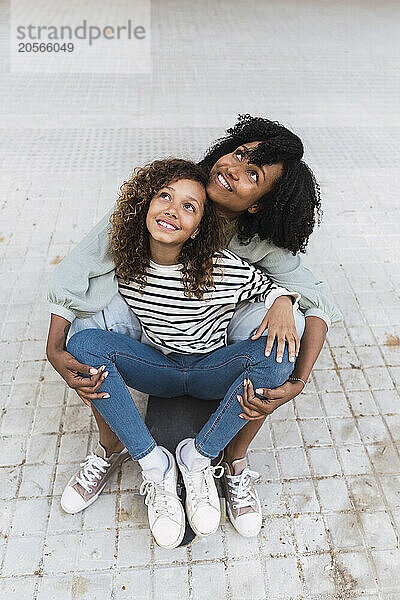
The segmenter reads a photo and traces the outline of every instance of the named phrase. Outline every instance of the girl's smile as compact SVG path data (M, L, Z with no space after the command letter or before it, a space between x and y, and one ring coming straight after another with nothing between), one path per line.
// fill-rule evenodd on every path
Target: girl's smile
M179 227L171 222L166 220L167 219L156 219L157 224L163 229L172 230L170 231L175 231L179 229Z
M151 199L146 219L146 224L149 234L150 251L152 260L161 264L175 264L184 243L190 238L195 238L199 230L199 226L203 215L206 196L204 187L197 181L183 179L167 184Z

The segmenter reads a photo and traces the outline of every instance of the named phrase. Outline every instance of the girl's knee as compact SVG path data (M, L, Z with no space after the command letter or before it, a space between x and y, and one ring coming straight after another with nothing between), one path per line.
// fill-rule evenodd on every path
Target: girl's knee
M288 349L286 343L281 363L276 361L277 355L277 341L275 340L268 358L265 354L266 344L266 338L261 337L257 340L253 341L254 347L253 357L256 365L266 368L273 366L278 368L279 370L291 372L295 365L289 361Z
M67 344L67 351L71 354L78 360L85 363L87 354L99 347L99 343L98 334L103 332L101 330L95 329L84 329L74 334L69 340Z

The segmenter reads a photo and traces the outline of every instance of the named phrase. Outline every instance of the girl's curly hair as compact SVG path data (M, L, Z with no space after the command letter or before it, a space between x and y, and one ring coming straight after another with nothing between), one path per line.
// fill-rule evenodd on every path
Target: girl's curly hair
M111 230L110 235L111 247L116 267L116 274L126 282L131 279L138 283L142 290L146 284L146 277L150 259L149 233L146 224L147 213L152 198L165 186L182 179L186 179L199 182L206 187L208 176L201 167L190 161L171 158L172 159L157 160L141 168L136 168L130 179L122 184L115 212L110 216ZM198 234L195 239L190 238L184 243L178 259L183 266L182 277L185 295L202 299L205 292L213 288L213 256L225 247L222 221L217 214L213 203L207 197Z
M294 254L305 251L310 236L316 223L320 224L322 215L319 186L310 168L302 160L304 149L301 139L281 124L262 118L245 114L239 116L234 128L227 129L225 137L219 139L208 150L204 158L199 164L209 172L219 158L234 151L238 146L255 141L261 142L257 147L247 153L246 157L251 163L259 166L283 163L283 174L275 181L272 189L259 200L260 210L255 213L244 212L238 219L238 236L242 243L248 243L256 233L262 239L268 239L278 246L289 249Z

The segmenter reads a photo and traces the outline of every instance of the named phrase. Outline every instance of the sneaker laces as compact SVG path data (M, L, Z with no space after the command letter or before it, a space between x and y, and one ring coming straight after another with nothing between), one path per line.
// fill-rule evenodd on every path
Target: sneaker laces
M176 518L176 501L180 499L176 495L164 489L163 481L157 483L151 480L145 479L142 483L139 491L140 495L146 495L145 502L146 506L151 506L158 517L159 516L165 516L179 522Z
M259 478L259 473L253 471L246 467L240 475L226 475L226 479L228 484L230 494L232 494L234 503L233 506L234 510L249 507L255 508L257 503L257 498L255 490L252 487L255 480Z
M92 493L92 488L97 486L97 480L100 480L108 467L110 466L110 462L102 458L95 453L91 453L80 465L82 468L76 478L76 482L80 484L88 493Z
M224 468L221 466L215 466L217 467L211 465L200 471L187 472L188 479L188 483L191 489L194 502L194 509L201 503L206 503L213 506L210 497L210 487L208 481L207 475L210 475L215 478L221 478L224 472Z

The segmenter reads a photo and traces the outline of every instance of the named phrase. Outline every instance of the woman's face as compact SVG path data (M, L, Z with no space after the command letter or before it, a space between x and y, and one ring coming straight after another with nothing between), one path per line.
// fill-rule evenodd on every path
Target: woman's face
M216 205L223 216L234 218L247 211L257 212L259 199L272 189L274 183L282 173L283 167L282 163L271 165L264 165L260 167L249 163L244 154L245 151L255 148L260 142L255 141L244 144L231 153L223 156L215 163L211 170L207 190L209 197Z
M146 224L151 238L159 243L177 246L181 246L190 237L196 235L203 215L206 196L204 187L200 182L183 179L164 186L152 199L147 213Z

